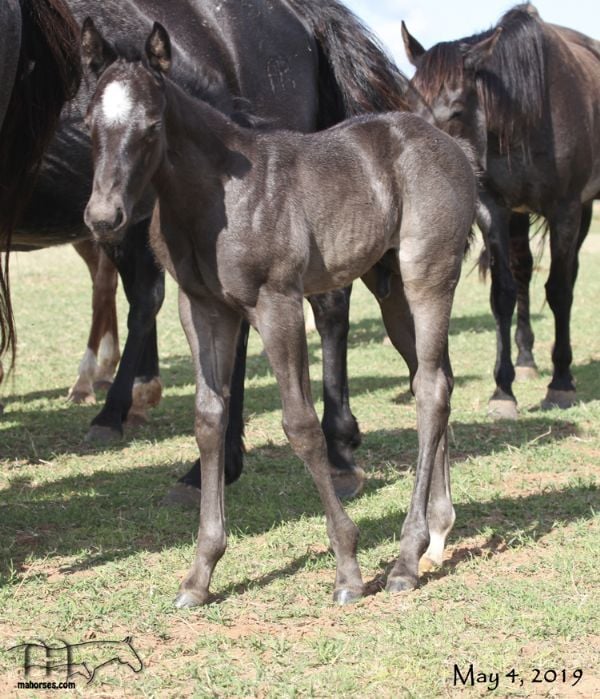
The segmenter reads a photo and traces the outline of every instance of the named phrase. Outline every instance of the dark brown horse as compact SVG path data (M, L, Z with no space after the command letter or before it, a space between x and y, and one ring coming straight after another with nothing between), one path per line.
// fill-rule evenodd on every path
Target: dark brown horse
M549 222L551 265L545 293L555 319L555 342L552 356L554 371L543 406L569 407L576 400L575 386L571 371L570 316L580 248L590 225L592 201L600 196L600 43L578 32L543 22L533 5L520 5L506 13L494 29L459 40L439 44L426 51L404 26L403 35L408 56L416 67L413 83L428 104L437 125L448 133L468 139L476 150L484 176L478 220L489 249L492 279L491 300L497 328L496 390L490 402L490 412L509 417L516 417L516 401L512 388L515 372L511 358L510 337L511 320L518 297L519 306L517 367L535 367L532 354L533 334L529 326L528 285L532 271L524 214L541 215Z
M196 374L195 434L201 454L202 496L196 561L180 589L176 605L184 607L206 603L214 566L225 551L224 460L232 372L242 320L250 322L259 331L281 391L283 426L294 451L309 468L324 506L330 540L337 562L334 600L344 604L363 595L363 584L356 557L358 533L335 494L326 442L311 398L302 296L343 287L362 275L372 290L379 284L372 267L384 256L395 260L387 285L390 293L380 303L388 334L408 365L417 402L419 451L413 497L400 538L400 554L386 584L391 592L416 588L422 555L440 564L445 538L455 518L450 495L447 429L453 380L448 353L448 327L452 302L474 213L477 188L472 168L455 141L413 114L399 113L357 118L315 135L286 132L263 133L241 127L205 101L192 98L167 77L173 59L168 32L157 22L147 39L144 60L126 60L100 36L90 19L85 21L82 41L100 78L88 111L95 166L93 189L84 218L98 240L119 241L142 195L151 183L158 196L150 236L155 255L179 283L181 320L191 348Z
M43 154L55 129L64 103L74 95L79 84L80 74L78 28L64 0L2 0L0 9L0 254L5 250L4 259L0 259L0 359L7 350L11 355L11 365L14 361L16 341L9 287L9 250L13 229L29 198Z

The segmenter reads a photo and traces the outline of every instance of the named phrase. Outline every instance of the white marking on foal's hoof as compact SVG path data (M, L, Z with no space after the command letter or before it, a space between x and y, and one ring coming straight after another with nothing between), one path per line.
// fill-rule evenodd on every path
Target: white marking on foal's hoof
M488 404L488 416L494 420L518 420L518 411L516 402L511 400L490 400Z
M345 470L331 469L331 475L336 495L342 500L347 500L358 496L363 490L366 478L366 474L362 468L356 466L349 470Z
M531 381L536 379L540 376L536 367L528 366L515 366L515 380L518 382L526 382Z
M182 590L177 595L174 602L175 606L180 609L187 608L191 608L203 605L208 601L208 594L203 594L186 590Z
M577 396L576 391L564 391L552 389L548 389L546 396L541 405L542 409L547 410L556 408L567 409L574 406L577 402L576 398Z
M334 591L333 596L334 603L342 606L356 602L363 598L364 592L362 588L360 590L349 588L339 588Z

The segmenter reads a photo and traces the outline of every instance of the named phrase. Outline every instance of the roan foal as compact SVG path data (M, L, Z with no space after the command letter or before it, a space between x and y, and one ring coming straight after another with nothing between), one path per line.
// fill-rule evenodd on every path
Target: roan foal
M311 398L302 296L346 285L361 275L372 289L378 284L373 267L389 250L395 262L387 297L380 302L389 337L408 364L417 401L419 451L414 492L401 536L399 557L386 583L391 592L416 588L421 555L440 564L445 538L453 523L446 434L453 380L448 353L448 326L452 301L474 213L476 186L471 167L458 144L414 115L395 113L354 119L322 133L308 135L286 132L263 133L242 128L204 102L189 97L166 77L171 63L170 39L165 29L156 23L146 43L144 60L119 59L104 70L88 110L95 166L93 190L84 219L98 239L119 238L138 198L151 182L159 197L150 234L155 254L180 285L179 312L193 355L197 382L195 431L203 465L200 525L195 563L180 588L176 604L183 607L206 603L213 568L226 549L224 502L224 444L228 410L228 392L240 322L244 316L259 331L281 391L284 430L295 452L309 468L324 506L329 537L337 562L334 599L341 604L361 597L364 587L356 557L358 532L336 496L331 481L325 440Z

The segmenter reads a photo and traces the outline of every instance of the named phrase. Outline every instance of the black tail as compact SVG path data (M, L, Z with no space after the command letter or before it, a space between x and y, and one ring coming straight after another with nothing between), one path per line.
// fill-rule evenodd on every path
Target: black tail
M63 0L21 0L22 25L21 30L21 45L17 73L5 119L0 127L0 252L5 251L4 260L0 260L0 357L8 350L11 355L11 368L14 363L16 342L16 335L9 288L9 256L11 235L20 214L28 201L45 150L58 122L62 106L77 93L80 77L79 28Z
M352 12L336 0L286 0L301 19L309 26L317 41L320 53L320 128L326 128L350 116L372 112L399 111L409 111L417 94L410 85L408 80L395 65L373 34Z

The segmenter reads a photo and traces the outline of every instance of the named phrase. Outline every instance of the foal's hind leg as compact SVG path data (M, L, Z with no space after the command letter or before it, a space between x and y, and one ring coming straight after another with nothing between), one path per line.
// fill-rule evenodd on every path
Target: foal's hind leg
M363 584L356 557L358 530L345 512L334 490L325 438L313 405L310 386L307 348L301 294L261 293L255 312L254 322L261 336L280 389L283 411L283 428L295 453L307 466L314 480L324 507L327 521L327 529L337 565L334 600L341 604L360 598L363 593Z
M228 421L229 401L229 390L235 358L235 348L241 320L239 316L227 307L210 300L191 300L180 290L179 300L180 316L192 353L196 376L195 431L201 457L201 476L202 484L200 510L200 523L195 561L190 571L181 585L175 604L179 607L190 607L205 603L208 599L210 582L215 565L224 553L226 546L224 502L224 475L225 435Z
M321 338L323 351L323 390L324 410L322 425L327 444L329 460L333 467L332 475L336 492L340 498L352 498L360 493L364 485L365 475L363 470L355 464L353 452L360 444L361 438L358 424L350 409L347 368L347 342L349 327L349 304L351 287L322 294L308 298L314 313L316 326Z
M403 284L414 323L416 351L418 366L413 382L413 389L416 397L419 452L413 493L400 538L400 554L388 578L387 587L388 591L401 591L415 588L418 584L419 562L432 542L430 530L439 538L433 541L435 550L426 555L440 559L444 539L452 524L453 516L449 488L446 489L447 467L446 433L450 411L450 398L453 382L448 356L448 328L453 291L451 284L443 284L445 274L450 278L448 270L431 270L420 279L429 276L441 279L437 287L428 287L428 281ZM403 273L406 265L401 265Z
M429 536L429 545L420 562L420 571L423 572L442 563L446 538L454 524L455 514L451 498L447 432L446 430L438 448L432 473L427 516ZM376 271L372 270L361 278L376 297L380 306L384 323L391 342L404 359L409 369L411 388L418 369L415 338L415 329L413 320L400 277L394 274L390 277L390 294L383 299L378 296ZM449 381L450 393L452 390L453 382L449 358L446 350L444 360L446 375Z

